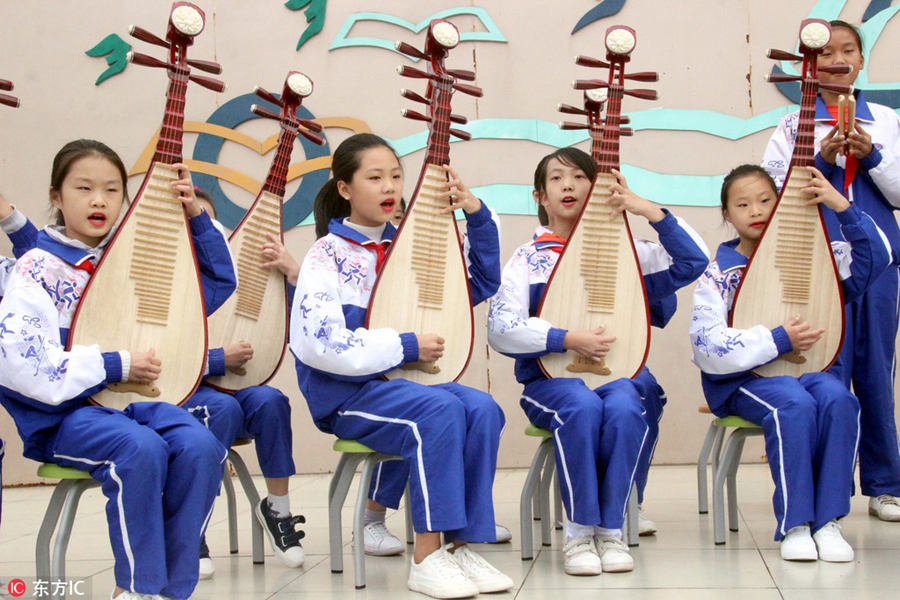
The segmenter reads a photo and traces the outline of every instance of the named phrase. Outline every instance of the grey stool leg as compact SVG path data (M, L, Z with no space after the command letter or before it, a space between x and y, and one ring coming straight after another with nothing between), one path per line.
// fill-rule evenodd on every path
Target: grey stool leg
M405 491L405 506L406 528L407 544L410 545L414 544L415 538L415 532L414 532L410 498L409 484L407 484Z
M740 461L740 454L743 444L743 436L737 435L740 430L736 430L729 437L725 445L722 456L714 475L713 494L713 505L714 535L715 543L720 545L725 543L725 519L724 490L727 477L731 469L736 467L736 463Z
M329 485L328 499L329 511L329 527L331 570L335 574L343 571L342 547L342 529L341 510L355 472L356 467L365 455L350 453L342 453Z
M542 546L547 547L551 546L551 522L550 497L549 492L551 484L554 480L555 466L555 449L552 442L552 439L548 438L547 443L548 449L541 473L540 487L538 491L540 498L541 538Z
M228 520L229 546L229 550L231 554L235 554L239 551L238 540L237 515L235 493L229 470L226 465L223 476L222 485L225 492L227 506ZM251 513L253 508L251 505Z
M548 450L549 438L539 445L531 463L520 497L520 520L521 554L522 560L531 560L533 556L532 519L533 501L541 482L541 474Z
M554 527L557 531L563 529L563 507L561 497L560 485L558 472L554 469L554 479L553 484L554 498Z
M698 498L698 513L703 514L708 514L708 490L707 471L710 453L719 428L712 422L709 426L702 446L698 457L697 466Z
M369 488L375 465L383 456L376 453L366 455L363 462L354 512L353 523L353 537L354 541L353 548L355 589L363 589L366 585L364 543L360 542L364 539L363 527L365 507L367 503Z
M639 545L639 522L638 517L639 513L637 505L637 495L636 484L633 484L628 498L626 512L626 534L625 539L629 547L634 547Z
M65 560L67 548L75 516L80 498L84 491L99 484L94 479L81 479L74 482L66 496L61 515L55 541L51 563L51 572L50 581L64 581L66 576ZM65 590L63 589L62 594L53 596L54 600L65 600Z
M37 580L49 581L51 576L50 541L57 526L62 508L69 491L74 485L74 480L62 480L56 486L52 494L36 539L35 557Z
M252 553L254 564L264 564L263 532L262 527L255 515L255 509L260 502L260 498L254 483L244 462L238 453L229 449L229 459L232 463L244 491L247 496L251 506L250 516L251 520Z

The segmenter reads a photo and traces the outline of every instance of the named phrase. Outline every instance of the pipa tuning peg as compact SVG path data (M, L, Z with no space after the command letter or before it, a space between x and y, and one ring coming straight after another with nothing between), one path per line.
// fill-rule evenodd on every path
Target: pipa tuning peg
M474 81L476 76L474 71L468 70L455 69L451 69L446 72L457 79L467 81Z
M433 75L419 69L407 66L399 66L397 69L398 74L405 77L424 79L432 79Z
M767 53L767 57L774 60L778 60L799 61L803 60L803 57L786 51L775 49L770 49Z
M577 90L589 90L609 87L609 83L601 80L576 80L572 82L572 87Z
M455 114L450 114L449 119L451 122L464 125L468 123L468 120L466 116Z
M420 121L431 122L431 118L419 112L407 109L402 109L401 114L403 117L411 119Z
M159 68L164 68L168 69L172 66L168 63L149 55L132 51L129 51L126 55L126 60L138 65Z
M312 142L318 145L324 145L325 141L324 137L318 134L308 130L304 129L298 129L298 134L302 135L308 139Z
M187 62L188 65L202 71L214 74L221 74L222 70L221 64L211 61L188 59Z
M0 90L8 91L12 91L14 89L14 85L12 81L0 79Z
M19 106L19 101L16 97L9 95L0 93L0 103L14 108Z
M251 104L250 111L258 116L275 120L280 120L280 115L264 107L260 106L256 104Z
M833 74L847 74L853 72L853 66L849 64L836 64L823 66L818 67L818 71Z
M835 83L833 84L826 84L820 83L819 88L841 94L848 94L853 93L854 87L851 85Z
M282 104L280 99L270 92L259 86L253 88L253 93L262 99L268 102L280 107Z
M658 73L654 72L639 72L635 73L629 74L624 75L624 79L629 80L644 82L657 82L659 79Z
M575 57L575 63L580 66L583 66L597 68L606 68L611 67L609 63L604 61L583 55L579 55Z
M220 93L224 91L225 87L225 82L210 77L195 75L189 75L189 80L194 82L203 87Z
M471 140L472 135L468 132L452 128L450 128L449 133L465 141Z
M589 129L590 126L587 124L566 121L562 122L559 122L559 127L564 130L574 130Z
M776 73L767 74L765 78L767 82L775 83L799 81L803 78L800 76L792 75Z
M421 59L427 59L427 55L423 52L410 44L402 41L397 41L395 44L395 49L399 52L411 57Z
M138 26L131 25L128 30L130 35L142 41L155 45L168 48L169 44L167 41L147 30Z
M634 130L629 127L619 128L619 132L621 136L633 136L634 134Z
M654 100L658 99L658 94L656 90L646 89L634 89L632 90L624 90L624 94L634 97L642 99L650 100Z
M581 108L566 104L558 104L556 109L560 112L567 114L574 114L586 116L589 114L588 111Z
M430 104L430 100L411 90L404 88L401 91L401 96L408 99L413 101L418 102L425 104Z
M453 88L458 91L465 94L476 97L483 97L483 92L482 88L475 86L466 84L458 83L454 83Z
M320 124L314 121L300 118L298 118L298 122L305 127L310 130L314 132L319 132L323 131L324 127Z
M620 124L629 124L630 122L630 117L626 115L622 115L624 116L620 116L619 120Z

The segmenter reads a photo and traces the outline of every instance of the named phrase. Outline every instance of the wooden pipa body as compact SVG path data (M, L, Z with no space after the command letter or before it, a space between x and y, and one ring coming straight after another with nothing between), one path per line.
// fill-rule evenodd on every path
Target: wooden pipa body
M619 148L621 104L624 93L624 63L628 57L611 52L606 56L610 64L606 118L602 122L599 116L600 105L589 100L585 103L590 121L589 129L592 137L592 155L597 165L597 173L589 196L548 281L536 315L557 327L568 330L592 330L604 325L604 333L617 337L603 361L593 361L574 351L547 354L537 360L547 377L581 377L589 387L595 388L619 378L635 376L643 367L649 350L650 318L643 278L626 215L612 211L607 203L615 178L611 171L619 167Z
M120 410L132 402L154 400L177 404L184 402L197 387L206 361L207 344L205 308L198 266L186 213L171 183L181 177L170 165L181 161L185 98L188 79L194 79L187 64L186 49L202 28L203 12L185 1L173 4L173 16L200 19L199 30L195 19L186 26L191 33L184 34L171 19L167 36L171 62L153 66L167 66L170 81L167 92L165 113L155 154L141 187L100 260L81 298L73 320L68 342L69 346L99 344L102 351L120 351L145 352L153 348L162 365L161 375L152 385L112 384L91 397L95 403Z
M428 100L431 108L429 133L425 162L404 219L396 235L371 295L367 316L367 328L390 327L400 332L437 333L445 339L444 355L433 363L409 363L386 374L387 379L402 378L428 385L455 381L462 375L470 358L473 344L474 327L468 276L454 213L440 214L448 205L448 200L437 198L438 186L447 181L447 175L441 165L449 164L450 99L456 85L454 77L445 70L443 62L448 50L435 44L430 34L435 28L432 22L426 47L430 59Z
M292 71L288 76L280 101L261 89L256 91L260 96L280 104L282 114L276 115L254 105L253 110L262 116L279 119L281 126L276 153L261 191L228 240L237 263L238 284L236 291L208 320L210 348L222 347L237 341L249 341L254 351L253 358L239 369L229 370L224 376L208 377L205 381L217 388L230 392L267 382L277 371L283 358L287 337L288 312L286 280L278 270L263 268L262 246L269 241L267 235L275 235L283 244L282 207L293 144L298 132L321 144L323 138L299 129L301 123L320 131L322 127L297 117L296 112L303 97L312 93L312 83L305 75Z
M735 295L731 316L731 326L741 329L762 325L774 329L791 317L798 316L801 322L807 321L813 329L825 328L824 336L806 352L794 351L780 356L775 360L753 370L755 374L766 377L783 375L798 376L827 369L835 360L842 344L844 329L844 311L842 289L827 230L819 205L807 206L808 196L801 191L812 179L806 167L814 165L815 104L818 87L816 56L821 51L808 48L801 43L803 62L802 97L797 136L788 174L772 214L748 263Z

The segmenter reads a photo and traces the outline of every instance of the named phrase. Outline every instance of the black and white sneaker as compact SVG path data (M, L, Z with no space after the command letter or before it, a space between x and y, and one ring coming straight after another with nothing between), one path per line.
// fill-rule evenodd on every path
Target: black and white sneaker
M207 580L212 578L215 572L215 566L210 557L210 555L206 540L204 535L201 539L199 557L199 580Z
M275 555L288 567L296 568L303 565L305 557L300 541L305 535L304 531L295 528L298 524L305 523L305 518L301 515L278 518L272 512L267 499L263 498L255 508L256 517L263 527Z

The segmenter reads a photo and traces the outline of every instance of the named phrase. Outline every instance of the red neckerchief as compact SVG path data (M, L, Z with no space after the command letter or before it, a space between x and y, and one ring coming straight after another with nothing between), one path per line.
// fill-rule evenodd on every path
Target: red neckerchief
M567 240L555 234L547 232L540 235L534 239L533 244L548 243L557 243L561 246L552 245L546 247L557 253L561 253L563 248L566 244Z
M90 260L86 259L75 265L74 265L76 269L79 269L85 271L90 274L92 274L95 268L93 264Z
M380 273L382 267L386 256L387 249L391 241L373 242L362 244L348 237L340 236L347 241L360 247L365 248L376 253L376 274Z
M843 189L845 194L852 183L855 177L858 167L858 159L852 154L845 156L844 182ZM833 120L828 123L833 126L837 124L838 112L838 107L835 105L828 105L826 107Z

